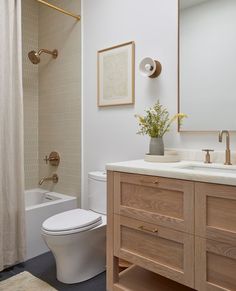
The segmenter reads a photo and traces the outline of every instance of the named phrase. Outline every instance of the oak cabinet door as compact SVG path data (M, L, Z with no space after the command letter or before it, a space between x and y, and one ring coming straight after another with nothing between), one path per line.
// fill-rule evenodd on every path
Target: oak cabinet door
M195 288L199 291L236 291L236 245L234 246L221 242L219 242L198 237L196 237L195 242Z
M139 266L173 280L179 283L184 284L190 287L194 287L194 239L193 235L188 234L164 227L123 216L115 215L114 222L114 252L115 256L119 257Z
M161 226L169 227L184 232L194 234L194 182L180 180L164 178L153 176L115 172L114 175L114 212L117 214L157 224Z
M203 183L195 183L195 233L199 236L205 238L228 243L232 245L236 246L236 187L215 184Z

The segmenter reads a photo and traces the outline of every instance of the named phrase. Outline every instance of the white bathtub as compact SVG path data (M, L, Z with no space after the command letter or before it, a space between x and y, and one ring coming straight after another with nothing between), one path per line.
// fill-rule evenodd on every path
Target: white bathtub
M72 209L77 208L77 201L76 197L66 195L53 192L49 192L45 190L39 189L34 189L30 190L26 190L25 193L26 217L26 232L27 252L26 259L29 259L48 251L48 249L41 236L41 227L43 222L49 217L58 213Z

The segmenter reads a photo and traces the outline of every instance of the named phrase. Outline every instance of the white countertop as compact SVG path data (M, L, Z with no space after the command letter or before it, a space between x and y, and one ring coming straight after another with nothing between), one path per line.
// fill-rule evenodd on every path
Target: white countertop
M210 164L204 164L203 162L185 161L178 162L174 163L156 163L146 162L143 160L134 160L130 161L127 161L115 163L110 163L105 166L107 170L138 174L149 175L171 178L194 181L205 182L236 186L236 165L228 166L216 163ZM207 167L204 169L183 169L183 167ZM216 168L216 171L211 172L207 168ZM221 172L221 168L224 172Z

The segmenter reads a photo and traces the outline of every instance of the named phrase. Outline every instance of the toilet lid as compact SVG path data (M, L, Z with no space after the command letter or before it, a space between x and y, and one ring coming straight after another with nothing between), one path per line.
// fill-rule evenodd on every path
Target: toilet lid
M83 228L89 229L89 226L94 227L94 225L98 225L102 223L102 218L100 214L88 210L80 209L74 209L61 213L57 214L51 217L44 221L42 228L47 231L54 232L60 232L73 230Z

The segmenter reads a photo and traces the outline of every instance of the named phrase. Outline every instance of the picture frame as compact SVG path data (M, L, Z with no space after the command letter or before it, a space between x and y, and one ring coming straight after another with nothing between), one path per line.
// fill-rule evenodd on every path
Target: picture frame
M122 105L134 104L135 100L135 44L133 40L129 42L125 43L104 49L98 51L97 54L97 103L98 107Z

